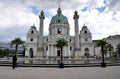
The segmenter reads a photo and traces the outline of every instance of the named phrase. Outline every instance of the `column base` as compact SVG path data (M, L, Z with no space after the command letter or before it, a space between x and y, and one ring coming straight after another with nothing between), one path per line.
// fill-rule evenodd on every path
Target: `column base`
M75 49L75 56L80 56L80 49Z

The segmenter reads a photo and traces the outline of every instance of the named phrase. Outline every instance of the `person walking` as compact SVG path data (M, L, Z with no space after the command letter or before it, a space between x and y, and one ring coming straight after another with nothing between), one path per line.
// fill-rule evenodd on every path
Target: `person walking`
M16 62L17 60L16 56L14 55L12 59L12 67L14 70L17 64Z

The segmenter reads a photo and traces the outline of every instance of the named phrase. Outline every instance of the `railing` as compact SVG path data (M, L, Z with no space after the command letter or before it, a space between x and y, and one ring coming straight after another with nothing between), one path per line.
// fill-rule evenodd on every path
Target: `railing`
M18 63L22 63L25 64L23 63L37 64L59 64L60 63L60 59L46 59L32 58L18 58L17 61ZM64 64L95 64L103 62L100 60L102 59L98 59L92 58L91 59L87 58L89 59L85 58L83 59L65 59L63 60ZM114 63L112 64L116 63L120 63L120 59L105 59L105 62L108 63ZM1 58L0 61L0 63L12 63L12 58Z
M46 59L32 58L18 58L17 61L18 63L22 63L25 64L23 63L37 64L59 64L60 63L60 59L54 59L56 60L52 59ZM64 64L92 64L101 63L102 62L101 59L94 59L96 58L90 59L85 58L83 59L65 59L63 60ZM114 63L112 64L116 63L120 63L120 59L106 59L105 62L108 63ZM5 59L0 59L0 63L12 63L12 58L8 58L10 59L7 58Z

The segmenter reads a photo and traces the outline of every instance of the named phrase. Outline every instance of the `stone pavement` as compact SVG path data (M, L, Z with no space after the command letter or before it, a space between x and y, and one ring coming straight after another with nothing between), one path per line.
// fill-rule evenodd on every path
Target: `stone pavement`
M10 67L5 67L1 66L0 69L0 79L120 79L120 66L109 66L105 68L97 67L76 67L76 68L74 67L61 69L59 68L50 68L46 67L48 68L32 67L19 67L14 70Z

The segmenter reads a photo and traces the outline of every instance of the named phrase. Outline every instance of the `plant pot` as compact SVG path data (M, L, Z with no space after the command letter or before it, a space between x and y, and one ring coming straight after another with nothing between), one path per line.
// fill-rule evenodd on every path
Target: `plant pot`
M101 67L106 67L106 63L101 63Z
M59 66L59 68L64 68L64 63L60 63Z

